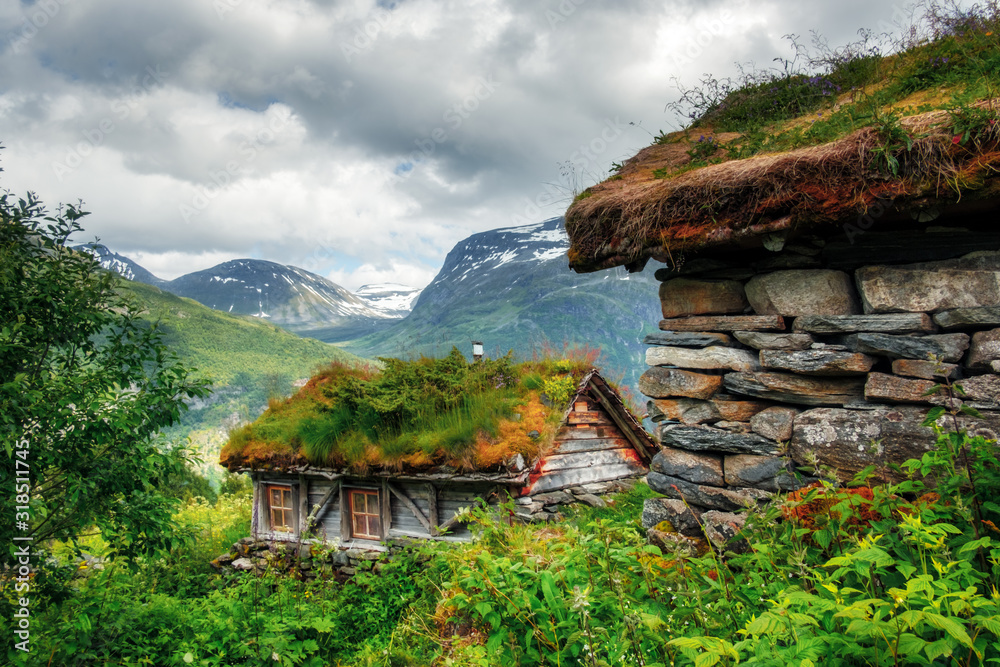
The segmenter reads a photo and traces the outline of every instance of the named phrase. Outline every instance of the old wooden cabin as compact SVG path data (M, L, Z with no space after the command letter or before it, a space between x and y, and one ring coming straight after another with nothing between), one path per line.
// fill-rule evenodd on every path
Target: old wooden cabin
M249 472L253 480L253 537L258 541L317 541L349 548L380 550L393 537L459 541L470 539L464 508L514 499L517 517L531 522L557 519L559 506L577 502L601 504L600 495L621 488L623 481L645 475L657 447L613 387L594 369L570 362L513 364L506 360L482 360L468 365L457 351L445 360L393 361L379 373L341 368L314 377L297 395L268 410L258 421L235 433L223 452L222 463L233 471ZM421 400L436 393L439 415L406 415L408 401ZM495 417L472 430L462 425L486 409ZM385 407L380 420L371 420L370 405ZM349 426L329 430L338 419ZM465 442L454 435L465 427Z

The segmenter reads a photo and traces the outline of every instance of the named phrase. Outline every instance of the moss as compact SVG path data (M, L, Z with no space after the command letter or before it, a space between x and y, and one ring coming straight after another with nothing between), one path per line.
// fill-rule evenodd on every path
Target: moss
M285 401L275 401L257 421L232 432L221 459L228 468L272 467L284 462L297 461L332 467L348 466L361 470L372 467L417 470L444 463L466 469L486 470L499 468L506 460L519 453L529 460L537 457L541 445L550 441L573 390L591 367L588 353L573 359L542 358L515 365L507 358L469 363L455 350L445 359L422 358L414 361L383 359L385 367L380 373L370 368L328 367L316 375L295 395ZM542 402L541 390L560 388L557 404ZM528 435L537 430L541 438Z

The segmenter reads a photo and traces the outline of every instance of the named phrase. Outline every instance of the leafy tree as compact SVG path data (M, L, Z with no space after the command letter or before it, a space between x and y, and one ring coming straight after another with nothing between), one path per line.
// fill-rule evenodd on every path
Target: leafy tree
M19 200L0 193L0 489L0 541L13 553L15 536L32 536L35 545L52 538L71 540L96 529L111 546L111 556L131 557L171 545L171 515L176 503L156 491L171 476L181 475L188 455L185 449L164 447L157 437L159 430L177 421L186 399L208 395L206 383L195 378L162 343L156 326L144 321L119 286L117 276L102 270L93 256L71 250L66 241L82 228L79 221L87 214L78 206L64 206L50 216L33 193Z

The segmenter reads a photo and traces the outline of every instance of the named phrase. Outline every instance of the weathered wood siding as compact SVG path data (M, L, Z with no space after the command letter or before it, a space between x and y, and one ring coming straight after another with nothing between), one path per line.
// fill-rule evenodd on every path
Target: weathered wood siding
M389 537L412 537L427 538L432 537L430 533L408 507L396 497L390 494L390 504L392 515ZM404 482L392 482L395 488L406 494L409 499L413 502L426 518L430 519L430 504L425 485L421 484Z
M341 537L341 517L340 494L335 492L329 500L327 507L316 526L315 533L319 539L328 540ZM308 507L310 512L314 506L320 502L335 483L324 479L310 478Z
M438 498L440 521L441 525L453 518L460 509L475 506L477 497L488 501L492 487L483 485L457 484L439 488ZM471 538L471 534L465 524L459 523L452 527L442 539L449 541L467 541Z
M456 484L417 482L408 482L389 480L390 484L408 497L433 527L445 524L462 508L474 506L477 498L487 499L494 488L490 485L461 483ZM307 513L323 500L329 490L337 484L342 484L345 491L351 489L372 489L380 491L380 502L387 503L392 518L389 523L388 537L432 538L432 534L407 506L392 493L385 494L381 479L355 478L344 478L337 483L321 477L310 477L308 479L308 499L305 504ZM313 538L327 541L337 539L344 541L351 538L343 533L341 498L347 495L335 491L316 525ZM262 520L266 515L264 495L258 492L258 486L270 483L292 484L298 493L300 480L296 477L272 475L261 475L255 485L255 497ZM451 527L446 535L436 538L448 541L467 541L472 536L464 524L458 523ZM435 501L430 498L430 489L435 488ZM261 531L265 535L269 533L262 524ZM432 509L436 509L436 517Z
M640 455L604 409L597 401L583 397L576 402L565 423L557 434L552 452L541 459L533 470L528 484L522 492L525 496L582 485L643 475L648 471Z

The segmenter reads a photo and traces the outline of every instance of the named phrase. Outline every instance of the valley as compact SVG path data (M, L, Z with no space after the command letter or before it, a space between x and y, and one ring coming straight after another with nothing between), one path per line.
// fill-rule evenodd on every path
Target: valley
M652 268L632 275L621 269L583 275L566 270L568 240L560 217L538 223L484 232L470 236L451 249L435 279L423 290L399 284L365 285L353 293L322 276L297 268L259 259L234 260L168 281L161 279L127 257L99 245L86 246L106 268L130 280L125 283L143 303L152 321L159 321L166 343L187 363L213 382L213 395L192 403L177 425L164 434L171 440L189 439L203 461L198 471L216 483L222 475L216 459L230 429L261 414L270 397L290 395L319 366L334 360L354 365L378 357L446 356L453 346L469 356L473 339L483 342L487 356L498 357L511 352L521 360L570 348L600 349L598 363L608 377L621 383L627 392L636 386L643 348L641 341L660 314Z

